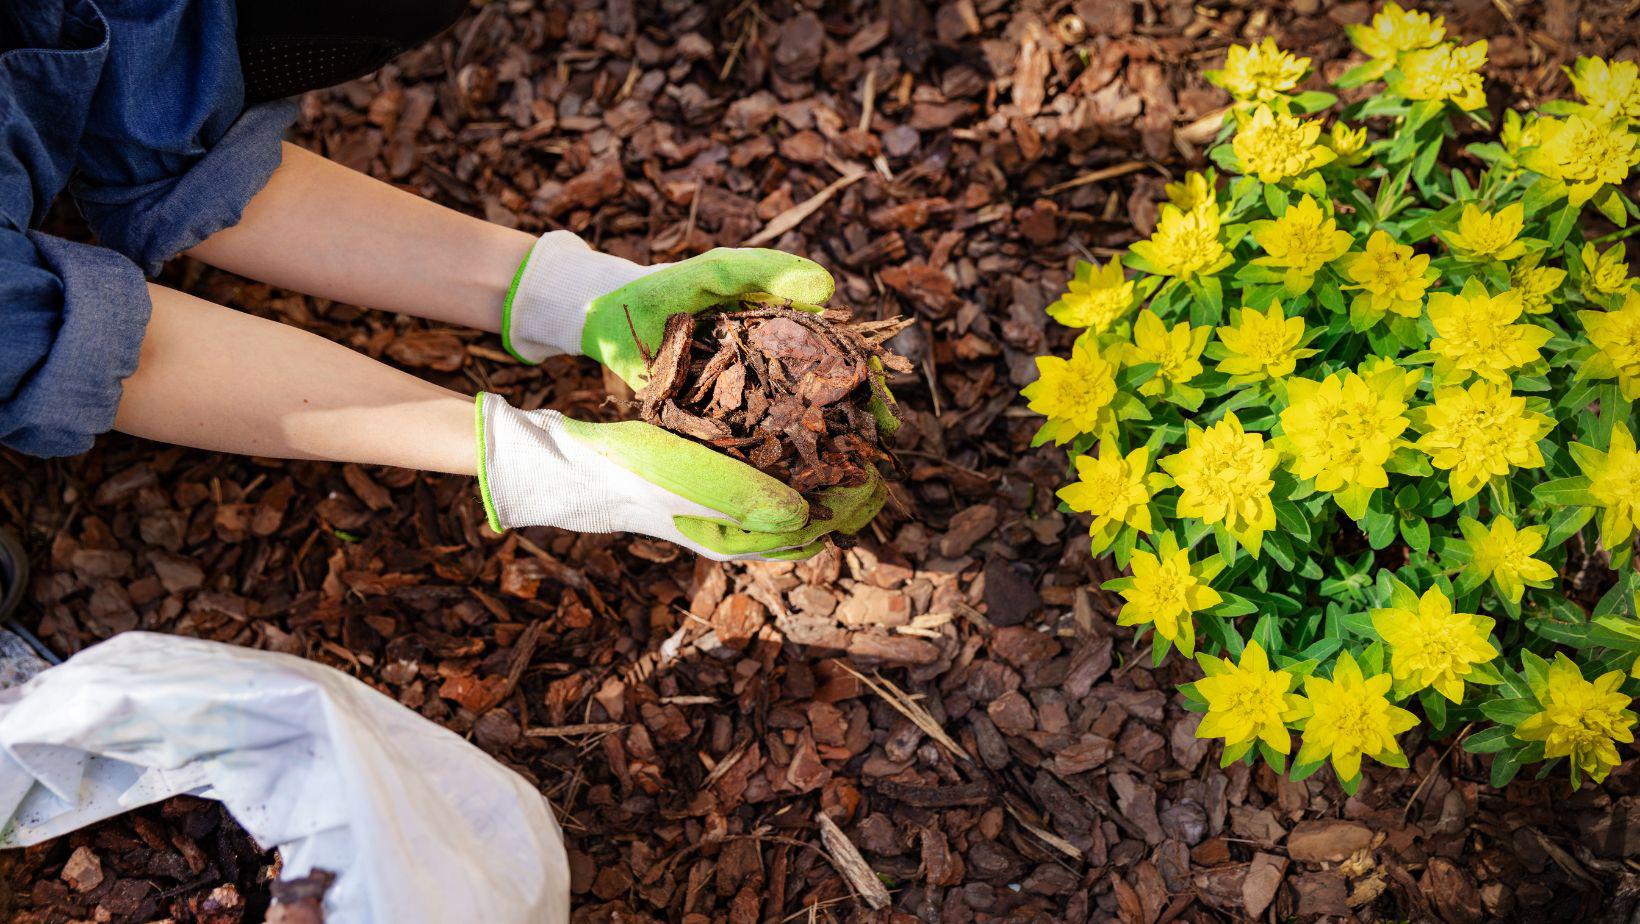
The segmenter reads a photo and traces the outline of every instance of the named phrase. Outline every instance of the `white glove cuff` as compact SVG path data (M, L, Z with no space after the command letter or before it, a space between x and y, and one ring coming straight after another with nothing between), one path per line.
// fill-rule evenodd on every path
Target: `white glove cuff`
M480 487L490 524L497 533L516 526L547 525L583 532L613 532L603 468L587 457L590 453L564 434L564 415L554 410L519 411L494 394L481 393L476 400Z
M541 236L520 268L503 309L502 332L504 346L518 359L532 364L557 354L582 355L582 331L591 302L665 265L643 267L622 258L595 251L569 231L555 231Z

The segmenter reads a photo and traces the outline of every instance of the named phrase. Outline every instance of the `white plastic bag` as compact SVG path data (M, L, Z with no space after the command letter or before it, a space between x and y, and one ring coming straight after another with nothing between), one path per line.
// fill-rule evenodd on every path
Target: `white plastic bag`
M300 658L187 638L136 632L121 634L39 674L21 687L0 691L0 822L0 847L24 847L176 794L218 799L258 843L280 849L285 879L321 868L338 874L323 903L329 924L450 924L456 922L555 924L569 921L568 866L559 829L546 801L529 783L467 742L339 671Z

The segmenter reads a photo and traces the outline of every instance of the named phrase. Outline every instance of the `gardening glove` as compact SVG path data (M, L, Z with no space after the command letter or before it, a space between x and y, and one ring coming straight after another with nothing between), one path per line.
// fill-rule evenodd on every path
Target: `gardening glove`
M598 253L569 231L555 231L542 236L520 267L504 304L501 332L505 348L522 362L535 363L554 354L586 355L596 359L636 390L647 381L646 348L652 356L660 345L667 317L679 313L695 313L743 298L772 297L806 305L821 304L831 297L835 284L829 273L815 262L776 250L719 248L678 263L642 266L615 256Z
M519 411L494 394L480 393L475 406L479 484L490 526L498 532L515 526L546 525L584 532L632 532L668 540L714 560L800 560L822 549L821 536L834 531L852 533L864 526L881 507L887 488L874 471L863 487L829 489L820 495L833 516L810 522L807 501L795 490L733 458L643 422L591 423L573 420L551 410Z

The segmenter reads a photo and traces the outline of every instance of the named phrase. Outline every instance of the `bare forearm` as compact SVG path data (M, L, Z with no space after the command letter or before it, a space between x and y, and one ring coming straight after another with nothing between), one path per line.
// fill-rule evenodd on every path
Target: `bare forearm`
M127 380L114 427L120 431L168 443L238 454L379 464L471 475L476 471L471 398L420 379L302 330L225 308L164 287L150 285L153 309L137 372Z
M491 332L499 331L502 305L513 276L535 241L532 236L457 212L286 143L282 163L263 190L248 205L240 224L215 234L188 253L206 263L280 287L352 304L409 314Z

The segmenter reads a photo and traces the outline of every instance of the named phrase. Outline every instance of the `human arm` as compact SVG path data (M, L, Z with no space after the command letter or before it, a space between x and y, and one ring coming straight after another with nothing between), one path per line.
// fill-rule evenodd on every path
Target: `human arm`
M811 260L773 250L720 248L679 263L644 266L593 250L572 233L557 230L539 238L449 209L287 143L278 169L245 208L242 219L187 251L201 261L271 284L327 298L502 334L504 346L521 360L534 363L550 354L590 355L637 388L647 372L635 335L650 351L658 346L667 316L681 312L694 313L750 295L766 295L814 305L831 298L832 276Z
M223 269L293 291L495 333L501 330L502 307L514 276L537 239L532 235L469 216L335 163L295 145L284 142L281 162L261 191L247 204L240 222L213 235L187 252L190 256Z
M136 372L127 381L113 426L120 431L163 442L237 454L377 464L479 476L479 489L490 523L498 529L545 524L585 532L627 531L675 541L711 558L804 557L817 551L820 535L840 525L855 530L869 517L860 506L871 495L831 502L835 522L808 523L808 505L795 491L733 459L638 421L605 424L571 420L552 410L520 411L490 393L475 399L413 376L300 329L219 306L161 286L150 285L152 312Z
M475 475L472 398L420 379L304 330L223 307L152 283L149 287L153 307L137 370L127 381L113 426L120 431L162 442L236 454L380 464L458 474Z

